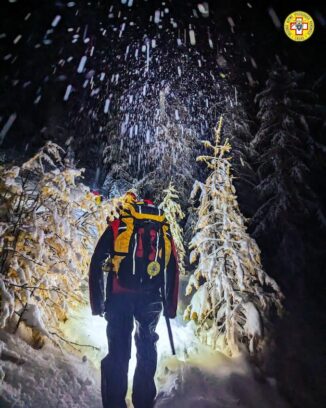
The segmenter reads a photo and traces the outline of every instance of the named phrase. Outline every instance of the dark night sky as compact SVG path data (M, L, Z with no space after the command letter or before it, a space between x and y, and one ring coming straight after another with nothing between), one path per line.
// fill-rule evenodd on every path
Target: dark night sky
M1 26L0 49L1 60L0 73L1 100L0 107L1 129L13 111L18 117L5 138L3 148L25 149L26 145L33 151L47 139L54 137L49 128L55 122L62 139L68 138L67 133L76 131L77 124L70 118L78 116L87 96L82 87L84 79L75 72L80 58L94 43L96 50L103 48L91 61L94 71L107 65L107 71L121 70L121 56L129 43L141 42L145 35L153 38L159 35L159 49L164 53L164 63L168 70L181 55L172 53L170 41L172 30L158 29L157 25L149 22L149 18L154 15L156 9L162 6L162 1L134 0L132 7L128 7L119 1L76 1L74 7L67 7L69 1L33 0L18 0L14 2L3 0L1 4ZM291 69L306 72L306 83L310 86L317 83L316 90L323 99L326 80L322 77L325 71L325 12L314 2L273 1L210 1L210 16L205 18L198 13L198 2L165 0L166 6L178 24L176 31L182 32L191 24L196 27L197 43L195 49L206 62L207 71L215 67L228 74L228 81L241 89L248 98L258 92L266 79L266 72L275 61L276 54ZM283 22L286 16L296 9L301 9L311 14L315 21L315 32L312 38L303 43L295 43L287 38L283 30ZM135 26L127 28L120 40L116 34L99 37L99 29L108 23L118 26L124 21L135 21ZM128 72L128 66L125 62L118 88L106 89L108 93L119 94L130 86L131 76ZM72 45L71 39L73 34L66 31L71 27L75 30L79 26L81 36L86 25L90 42L86 44L79 40ZM68 83L73 83L74 93L67 103L63 99ZM224 71L216 62L218 54L224 55L229 62ZM272 10L278 16L282 27L277 29L270 15ZM62 17L52 33L48 31L56 14ZM208 30L214 41L214 50L208 46L207 36ZM108 17L110 6L114 6L114 16L109 22ZM247 72L252 76L254 82L249 87ZM230 18L234 21L234 33L231 29ZM66 63L69 56L74 58L73 63ZM15 45L14 41L18 35L23 35ZM198 19L192 12L197 9ZM252 65L251 57L255 62L256 66ZM189 54L194 55L193 48ZM186 48L181 52L188 53Z

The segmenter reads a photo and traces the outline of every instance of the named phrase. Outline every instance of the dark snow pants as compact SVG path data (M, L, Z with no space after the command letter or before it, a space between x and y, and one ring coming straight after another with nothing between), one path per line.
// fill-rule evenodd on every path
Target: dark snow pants
M126 408L125 399L128 387L128 369L131 352L131 341L134 319L136 323L135 342L137 350L137 363L133 379L132 400L135 408L152 408L156 393L154 380L157 364L157 355L156 344L158 337L155 331L162 308L160 294L131 294L111 294L106 305L107 332L109 353L101 362L102 381L101 385L103 408Z

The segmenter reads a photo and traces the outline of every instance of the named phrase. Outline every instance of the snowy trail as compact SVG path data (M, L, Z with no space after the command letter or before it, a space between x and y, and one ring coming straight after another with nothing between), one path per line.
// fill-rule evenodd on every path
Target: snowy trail
M35 350L16 337L1 333L0 338L4 350L1 357L5 375L0 398L0 407L31 408L101 408L99 362L107 352L106 323L103 318L92 317L88 307L75 311L65 328L65 333L68 338L83 344L87 343L99 347L100 351L85 350L86 359L72 353L62 353L50 344L39 350ZM171 321L178 358L172 357L164 319L161 318L157 330L160 337L158 344L159 363L156 377L158 392L155 408L175 408L179 407L192 408L227 408L244 407L252 408L287 407L278 394L273 381L256 382L251 366L242 358L230 360L221 353L212 351L198 342L194 336L191 326L185 326L180 318ZM129 382L131 383L136 361L133 346ZM132 407L129 394L127 403Z

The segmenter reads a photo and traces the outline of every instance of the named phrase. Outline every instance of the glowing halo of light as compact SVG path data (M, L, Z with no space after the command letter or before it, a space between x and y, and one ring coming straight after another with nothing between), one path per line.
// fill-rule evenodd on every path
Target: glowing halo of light
M94 350L90 348L81 349L86 357L99 369L101 360L107 354L108 350L106 330L107 326L106 320L102 317L92 315L89 306L85 306L71 310L68 321L60 326L66 338L77 343L92 345L100 350ZM191 349L196 348L198 340L194 335L191 324L185 325L180 316L170 321L174 337L175 346L177 354L177 360L185 362L186 356ZM159 337L157 344L158 358L158 372L161 365L165 365L172 359L171 354L171 349L165 319L162 314L156 330ZM136 349L133 340L132 347L131 358L129 364L129 384L131 384L136 364ZM134 337L134 329L132 337Z

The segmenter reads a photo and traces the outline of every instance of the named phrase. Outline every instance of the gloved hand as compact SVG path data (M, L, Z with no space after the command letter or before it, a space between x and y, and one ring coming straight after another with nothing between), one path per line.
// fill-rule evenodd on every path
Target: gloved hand
M171 307L170 307L167 306L163 308L163 314L164 316L170 318L168 319L172 319L176 317L176 312L174 309L173 311Z
M94 316L98 316L103 317L105 312L105 308L103 303L98 309L93 309L92 311L92 315Z

